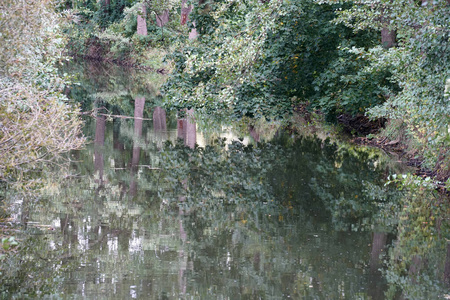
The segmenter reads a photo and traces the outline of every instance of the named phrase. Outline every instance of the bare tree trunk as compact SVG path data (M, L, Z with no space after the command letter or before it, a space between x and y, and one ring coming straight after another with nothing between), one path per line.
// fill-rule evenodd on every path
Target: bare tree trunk
M162 148L163 144L167 139L168 132L167 134L167 125L166 114L165 110L160 107L156 107L154 110L153 115L153 127L155 135L155 140L158 148Z
M146 14L146 8L145 4L142 4L141 10L141 14L138 14L137 19L137 34L140 35L147 36Z
M191 12L193 8L193 6L191 5L187 7L185 7L186 3L186 0L183 0L182 2L181 13L181 25L182 25L186 24L189 19L189 15ZM195 27L195 22L193 23L194 27L189 33L189 39L192 39L190 40L197 38L199 34L198 33ZM199 5L204 4L204 0L199 0Z
M386 49L388 49L394 46L395 46L396 38L396 32L393 30L389 30L388 26L390 22L389 17L385 17L386 13L388 14L389 12L390 11L386 12L382 8L381 15L381 21L383 25L383 27L381 31L381 38L382 46Z
M371 254L369 265L370 267L369 280L368 289L368 293L372 299L383 299L384 293L384 289L382 285L383 281L381 271L380 273L381 261L380 256L383 252L386 246L387 240L387 233L379 233L375 232L373 235Z
M181 6L181 19L180 21L181 25L185 25L187 23L188 17L193 8L192 5L186 6L186 0L183 0Z
M153 125L155 132L167 131L167 128L166 113L164 109L160 107L156 107L154 110L153 115Z
M382 46L387 49L391 48L391 47L395 46L396 40L396 32L392 30L390 30L386 27L384 27L381 32L382 42Z
M99 187L103 186L104 159L103 154L104 149L103 148L105 140L106 121L106 117L99 114L96 118L96 127L94 143L94 167L95 171L99 173Z
M193 27L189 34L189 39L192 40L198 37L198 33L195 27L195 22L193 22L194 26L194 29Z
M192 109L190 110L186 110L186 114L185 118L177 120L177 134L178 138L183 139L185 145L191 148L192 150L195 146L196 142L196 124L194 120L193 119L193 111Z
M135 177L137 173L140 159L140 150L139 141L142 135L143 119L143 115L145 103L145 97L138 97L135 99L134 124L134 140L132 153L131 170L131 176L132 180L130 182L130 192L129 192L131 196L135 196L137 193L137 181Z
M381 255L386 245L387 239L387 233L376 233L373 233L372 250L371 252L370 267L371 272L374 273L379 272L378 268L379 269L381 265L380 255Z
M249 127L249 131L250 135L253 139L256 142L254 143L259 143L260 141L260 137L259 133L255 130L254 126L250 125Z
M135 116L134 123L134 134L136 138L140 138L142 134L143 121L143 117L145 102L145 97L137 97L135 100L135 105L134 118Z
M415 283L416 283L416 281L415 277L419 275L420 274L420 270L424 267L424 263L423 259L419 256L418 255L414 255L412 258L410 267L408 272L412 282Z
M193 113L193 109L189 109L191 110L187 110L187 119L186 138L186 145L191 148L193 149L195 147L196 141L196 124L194 120Z

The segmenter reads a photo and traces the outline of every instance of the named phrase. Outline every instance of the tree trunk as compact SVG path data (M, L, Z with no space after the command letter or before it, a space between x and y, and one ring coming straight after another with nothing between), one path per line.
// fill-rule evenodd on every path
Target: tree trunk
M189 35L189 39L191 40L196 38L198 37L198 33L195 27L195 22L193 22L194 28L190 31Z
M192 5L185 7L186 1L187 0L183 0L182 2L181 13L181 25L182 25L186 24L189 19L189 15L193 8ZM190 40L197 38L199 34L198 33L195 27L195 23L193 23L194 27L189 33L189 39L192 39ZM203 0L199 0L199 5L205 4L204 3L205 1Z
M254 126L250 125L249 127L249 131L250 135L253 139L256 142L254 143L259 143L260 141L260 137L259 133L255 130Z
M98 178L99 187L103 186L104 159L103 153L104 149L103 150L105 140L106 122L106 117L99 114L96 118L96 127L94 143L94 170L99 173Z
M154 110L153 115L153 124L155 132L167 131L167 128L166 113L164 109L160 107L156 107Z
M375 232L374 234L373 232L373 237L371 255L370 264L369 262L371 273L375 273L379 272L378 268L379 269L381 265L380 255L382 254L386 245L387 239L387 233L379 233Z
M382 46L386 49L388 49L394 46L395 46L396 38L396 32L392 30L390 30L386 27L384 27L381 32L382 42Z
M153 127L155 135L155 141L159 149L162 148L164 143L167 139L168 134L167 131L167 125L166 114L165 110L160 107L156 107L154 110L153 115Z
M368 291L369 296L373 299L383 299L385 287L383 285L382 272L378 269L380 269L382 265L382 261L380 258L380 256L383 252L386 246L387 240L387 233L381 232L375 232L373 234L371 254L369 265L370 267Z
M145 4L142 4L141 10L141 14L138 14L137 19L137 34L140 35L147 36L146 14L146 8Z
M447 242L447 252L445 264L444 275L444 281L448 287L449 285L450 287L450 242Z
M186 3L186 0L183 0L181 6L181 21L180 19L181 25L185 25L187 23L188 17L193 8L192 5L185 7Z
M138 187L137 182L136 175L138 171L138 167L140 160L140 151L141 149L139 145L142 136L143 120L143 115L145 103L145 97L136 97L135 101L134 120L134 138L132 154L131 169L131 177L129 193L131 196L135 196L137 193L137 189Z
M177 136L179 139L183 139L185 145L191 148L192 150L195 146L196 142L196 124L193 118L193 111L192 109L188 110L186 108L185 113L186 111L186 116L182 119L178 119L177 122Z
M381 38L382 46L386 49L388 49L394 46L395 46L396 37L396 33L394 30L390 30L388 27L390 22L389 17L385 17L386 13L382 8L381 15L381 22L383 25L383 27L381 31ZM387 11L387 14L389 14L389 11Z
M145 97L136 97L135 101L134 120L134 134L136 139L138 139L142 136L143 118L144 109L145 103Z

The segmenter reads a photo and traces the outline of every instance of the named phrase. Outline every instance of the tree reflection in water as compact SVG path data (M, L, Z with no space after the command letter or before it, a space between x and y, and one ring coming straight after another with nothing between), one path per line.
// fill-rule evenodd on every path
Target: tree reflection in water
M115 110L134 119L115 119L110 123L102 114L87 122L86 133L94 142L78 153L72 167L77 177L66 178L54 170L54 182L39 199L29 198L22 202L12 194L10 201L18 200L13 216L29 226L23 237L21 250L2 262L1 290L6 297L24 298L63 295L69 297L120 299L126 298L247 299L394 299L399 297L423 299L446 293L442 283L450 274L448 263L448 202L417 202L408 194L383 186L389 170L375 150L335 144L315 138L301 137L294 141L280 132L270 143L264 141L263 133L250 126L246 127L255 144L202 137L191 110L175 119L154 103L151 97L126 94L122 90L114 95L96 93ZM113 84L116 89L128 84L110 80ZM422 219L439 216L433 225ZM410 267L415 264L420 266L420 275ZM200 138L206 141L204 147L196 146ZM428 199L424 193L420 199Z

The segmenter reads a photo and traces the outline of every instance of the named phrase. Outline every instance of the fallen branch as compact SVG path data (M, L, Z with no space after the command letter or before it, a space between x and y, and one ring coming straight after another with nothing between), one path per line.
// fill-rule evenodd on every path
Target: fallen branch
M98 115L109 117L121 118L125 119L129 119L144 120L151 120L149 121L153 120L153 119L137 117L126 116L120 115L114 115L108 114L98 113Z

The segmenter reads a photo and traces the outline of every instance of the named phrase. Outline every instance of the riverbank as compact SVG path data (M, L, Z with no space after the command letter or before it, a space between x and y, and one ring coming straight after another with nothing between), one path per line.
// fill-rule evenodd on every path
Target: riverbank
M359 146L344 130L325 122L323 115L318 113L301 118L298 112L290 116L299 124L283 127L284 122L250 122L246 117L236 125L210 115L194 120L163 110L154 80L163 77L154 73L85 63L66 67L63 71L80 80L71 92L72 102L86 102L86 108L107 107L109 114L95 114L85 118L84 135L91 141L84 149L71 153L71 166L65 171L55 167L46 185L33 196L10 193L5 201L17 227L18 247L11 247L1 265L2 295L18 298L59 294L76 297L82 292L87 297L103 294L110 299L124 299L132 292L139 298L153 298L168 291L181 298L187 294L210 295L210 281L202 278L217 278L216 296L237 298L261 291L261 295L303 297L298 290L312 291L329 299L337 298L336 291L344 286L346 296L382 299L384 294L400 291L407 296L418 290L435 300L446 291L441 285L446 255L448 203L436 193L422 190L411 192L393 184L386 185L386 178L392 174L403 174L403 165L372 146ZM230 289L231 280L249 288ZM283 278L284 290L277 290L281 282L272 278ZM267 273L267 269L274 260L280 262ZM152 281L152 289L138 283ZM421 268L419 273L410 267L413 263ZM310 278L315 278L312 288Z
M320 111L316 111L312 112L307 109L307 105L300 105L294 108L294 112L297 116L293 117L287 130L300 135L306 131L313 134L325 135L319 131L329 132L324 136L332 135L346 137L348 141L357 145L374 147L380 149L395 160L416 169L411 175L425 178L429 177L436 184L436 188L439 192L449 196L450 194L448 183L450 176L450 168L446 165L438 162L434 168L425 165L424 159L419 150L412 147L410 142L403 132L386 129L389 125L389 120L383 119L373 121L363 115L353 116L343 114L337 117L335 125L327 124L323 116Z
M383 150L385 153L390 154L395 153L402 162L409 166L416 168L416 170L412 175L421 177L425 179L429 177L436 184L436 188L439 192L450 196L450 191L448 188L448 182L450 178L450 171L447 169L436 167L433 169L424 166L424 159L417 155L415 151L408 151L408 144L395 140L390 140L385 136L378 137L354 137L353 140L356 144L376 147Z
M327 123L323 114L317 110L313 112L309 111L307 103L293 107L294 115L288 122L287 130L299 134L305 133L321 135L325 138L331 131L333 135L344 137L353 143L360 145L375 147L381 149L395 160L400 161L406 165L418 169L411 174L425 178L430 176L437 185L437 189L444 193L448 194L449 192L445 182L449 180L450 176L450 169L444 164L438 164L433 168L425 165L423 157L418 149L414 148L405 133L398 130L401 126L394 127L389 120L383 119L379 119L374 121L361 114L354 116L347 114L342 114L336 117L333 123ZM112 59L107 55L104 57L85 57L86 61L91 61L102 64L106 62L121 67L130 68L136 70L155 72L164 75L170 75L173 65L172 63L163 64L162 52L158 52L158 49L153 49L148 56L154 66L160 66L160 68L155 68L135 63L131 60L120 60ZM157 86L161 86L164 82L160 82Z
M130 59L120 59L100 57L96 57L80 55L75 55L71 57L76 61L86 61L99 64L112 64L116 66L133 69L138 70L148 71L158 73L162 75L168 75L170 71L170 68L167 68L167 66L161 62L160 64L154 63L156 64L144 64L138 63ZM157 62L159 59L154 60Z
M97 42L92 42L86 41L87 45L86 51L75 51L69 48L67 50L69 56L76 60L83 60L98 63L111 63L123 67L155 72L165 75L169 73L172 67L169 63L164 62L164 58L170 50L166 48L149 48L144 51L137 52L132 50L125 54L119 54L114 51L108 43L101 43L99 39L93 39Z

